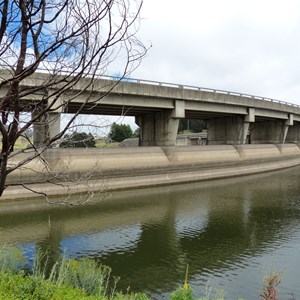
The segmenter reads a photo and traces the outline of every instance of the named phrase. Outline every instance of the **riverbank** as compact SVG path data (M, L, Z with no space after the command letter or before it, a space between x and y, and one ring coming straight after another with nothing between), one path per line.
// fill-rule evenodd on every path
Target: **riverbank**
M118 279L112 277L110 268L94 260L83 258L77 260L62 258L54 262L50 262L47 252L38 252L32 264L32 267L28 269L28 263L19 248L6 246L0 247L0 300L28 299L37 300L57 300L61 299L68 300L78 299L83 300L150 300L145 294L139 293L131 293L128 288L126 292L116 290Z
M300 147L295 144L284 144L280 145L268 144L254 144L250 145L225 145L170 147L145 147L114 149L50 149L42 158L31 162L25 167L9 175L8 182L11 186L4 192L2 199L16 199L38 197L43 193L50 195L62 195L70 193L78 193L86 191L108 191L166 185L225 178L267 172L292 167L300 164ZM26 182L28 190L19 184ZM29 189L33 189L39 193L33 193ZM54 182L51 185L48 181Z
M77 259L79 260L62 258L54 262L49 263L47 253L38 252L31 268L24 269L24 265L28 264L20 249L12 246L3 246L0 250L0 300L27 299L38 300L47 299L63 299L94 300L98 299L105 300L150 300L151 298L144 293L136 293L130 292L128 287L126 292L117 290L117 284L120 278L112 278L111 273L111 268L91 259L83 258ZM225 300L225 291L207 286L204 297L193 297L193 290L188 281L188 266L187 264L184 283L171 293L169 298L172 300ZM264 278L264 286L261 292L261 299L278 299L276 296L276 289L281 280L281 273L273 272ZM244 300L239 297L238 300Z

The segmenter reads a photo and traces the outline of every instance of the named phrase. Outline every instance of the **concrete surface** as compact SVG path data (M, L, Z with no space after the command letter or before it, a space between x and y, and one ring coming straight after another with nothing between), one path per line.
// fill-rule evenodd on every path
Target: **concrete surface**
M46 164L40 159L33 161L25 167L16 171L9 176L8 181L11 185L4 193L1 199L13 199L40 196L25 189L17 184L26 182L30 188L53 195L58 195L81 192L87 190L105 190L105 191L137 188L160 185L175 184L253 174L291 167L300 164L300 150L297 144L287 144L273 145L267 144L259 145L225 145L203 146L169 147L147 147L112 149L51 149L42 157ZM60 184L51 184L44 182L47 180Z

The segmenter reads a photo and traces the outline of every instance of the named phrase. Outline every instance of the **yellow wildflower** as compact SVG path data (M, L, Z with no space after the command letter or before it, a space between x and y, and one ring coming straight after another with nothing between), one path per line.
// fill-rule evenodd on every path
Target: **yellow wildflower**
M188 263L186 269L185 279L183 287L184 289L188 289L189 288L188 281Z

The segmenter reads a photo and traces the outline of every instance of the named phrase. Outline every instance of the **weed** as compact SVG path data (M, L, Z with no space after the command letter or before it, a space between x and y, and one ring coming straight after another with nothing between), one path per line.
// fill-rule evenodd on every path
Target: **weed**
M15 247L7 246L2 246L2 248L0 248L0 271L3 272L8 272L17 273L25 262L26 261L23 256L22 253L19 248Z
M116 286L119 279L114 277L113 288L109 289L108 287L111 280L111 268L97 263L93 260L85 258L80 258L79 260L63 258L56 262L49 273L48 265L49 259L46 254L38 250L33 264L33 268L31 272L26 274L21 270L21 266L25 264L25 260L21 252L18 248L10 247L3 247L0 251L0 300L17 299L58 299L89 299L108 300L112 299L123 300L150 300L145 294L139 293L137 294L128 292L124 294L116 291Z
M260 298L263 300L279 300L278 296L277 298L277 293L276 289L279 284L280 284L281 280L282 272L273 272L273 271L268 275L263 277L264 286L262 292L261 290Z
M208 285L206 285L206 288L204 296L200 298L193 298L192 293L192 288L189 286L188 281L188 273L189 267L187 264L186 270L184 283L182 287L177 288L177 290L170 295L171 300L224 300L224 294L223 290L215 289Z
M80 288L84 290L87 294L92 295L106 296L107 294L110 277L111 270L109 267L102 265L98 265L94 260L83 258L78 260L72 259L68 260L62 259L61 263L55 265L56 273L54 269L51 276L51 280L58 285L68 285Z

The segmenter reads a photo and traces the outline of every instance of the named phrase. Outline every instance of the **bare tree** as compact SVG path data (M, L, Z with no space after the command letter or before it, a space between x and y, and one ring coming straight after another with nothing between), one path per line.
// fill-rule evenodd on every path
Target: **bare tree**
M92 109L97 102L111 91L121 78L127 75L137 66L147 50L137 37L140 10L143 0L0 0L1 19L0 26L0 130L2 137L2 147L0 157L0 197L7 186L7 176L11 173L24 166L44 152L62 137L80 113L87 108ZM65 125L53 134L49 133L49 127L56 126L60 113L68 113L73 102L84 93L84 100L72 106L72 116ZM117 66L116 72L120 72L119 79L105 87L99 87L95 79L104 74L110 73ZM14 151L15 142L21 137L25 137L28 141L29 145L26 150ZM29 138L27 134L30 128L34 129L35 142ZM17 155L23 158L26 151L25 158L16 159Z

